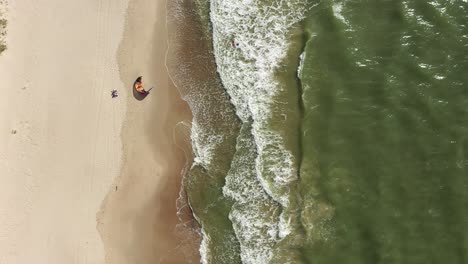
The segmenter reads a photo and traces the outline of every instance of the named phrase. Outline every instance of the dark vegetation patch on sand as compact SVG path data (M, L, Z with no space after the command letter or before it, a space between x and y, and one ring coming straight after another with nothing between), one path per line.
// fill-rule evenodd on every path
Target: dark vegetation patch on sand
M5 19L0 18L0 53L2 53L5 49L6 51L6 45L4 39L6 34L7 20ZM1 17L1 13L0 15Z
M7 31L7 20L5 19L5 15L7 4L8 2L5 0L0 0L0 54L4 51L5 51L7 47L5 42L5 38Z

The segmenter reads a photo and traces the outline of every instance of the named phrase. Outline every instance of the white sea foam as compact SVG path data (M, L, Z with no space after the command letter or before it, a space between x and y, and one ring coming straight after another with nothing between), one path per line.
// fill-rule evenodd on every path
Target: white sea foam
M279 232L278 234L280 238L283 238L290 234L292 230L291 227L291 220L284 212L282 213L281 214L279 220L278 229L279 227Z
M203 131L198 127L200 126L195 118L193 118L191 132L191 137L192 145L194 153L194 161L192 166L199 165L203 166L205 168L211 164L217 146L222 143L223 139L223 135L212 133L205 133L203 138L198 132Z
M201 230L202 235L202 239L199 251L200 251L200 255L201 257L200 262L204 264L206 264L210 263L208 260L209 255L210 257L210 250L209 245L210 241L210 237L205 233L203 227Z
M336 3L332 5L332 9L335 16L337 18L343 22L343 23L348 25L349 23L345 18L342 13L343 6L342 3Z
M238 240L240 244L241 254L241 259L243 263L268 263L272 257L273 247L278 242L278 219L279 207L265 192L256 176L255 164L256 148L253 141L253 137L244 125L238 138L237 144L236 148L237 152L233 159L231 169L226 178L226 183L223 189L224 195L232 199L234 204L229 215L231 221Z
M271 129L272 107L276 104L275 99L284 88L275 80L275 73L288 50L289 33L293 25L304 18L307 8L306 0L275 0L267 2L258 0L212 0L210 13L213 29L213 44L219 74L240 119L244 122L253 120L252 131L257 155L251 171L246 173L253 173L255 177L247 179L238 173L227 177L226 186L223 190L224 194L237 202L229 215L241 247L241 258L244 263L268 263L272 256L272 246L279 237L281 227L281 235L286 236L289 232L289 221L281 221L277 211L264 211L273 204L272 198L284 207L289 205L289 194L284 192L284 188L297 180L297 173L295 157L285 146L285 140L281 134Z
M303 64L305 59L305 55L306 53L304 52L303 51L299 57L299 61L300 61L297 71L297 76L300 80L301 79L303 67Z
M267 201L265 204L258 203L250 203L238 206L234 206L232 211L229 216L230 219L233 223L233 227L241 247L241 261L246 264L269 263L273 254L273 247L278 240L278 230L276 221L272 221L275 219L277 208L268 206L272 205ZM260 211L263 209L269 207L267 211Z
M211 2L211 18L213 26L213 33L214 49L219 73L225 87L230 95L238 115L244 122L251 118L253 119L253 132L257 146L258 153L257 164L259 175L265 181L269 181L269 175L273 175L274 183L281 185L286 185L295 180L297 174L293 165L294 157L284 146L284 140L279 134L272 132L268 125L271 118L271 108L281 87L274 77L274 73L285 56L288 49L288 32L294 24L303 19L306 11L306 4L299 0L292 1L278 0L268 5L257 0L231 1L216 0ZM231 40L239 44L239 48L231 48ZM263 184L267 189L272 184ZM272 194L274 190L267 190ZM269 164L267 169L264 164Z

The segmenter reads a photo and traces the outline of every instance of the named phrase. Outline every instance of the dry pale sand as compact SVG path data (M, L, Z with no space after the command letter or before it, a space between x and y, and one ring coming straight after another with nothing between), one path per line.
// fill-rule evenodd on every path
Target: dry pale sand
M121 153L120 132L121 124L126 108L125 97L112 101L110 97L110 89L124 89L119 77L116 54L123 30L126 1L108 0L97 1L93 0L67 1L57 0L14 0L9 2L7 17L9 21L7 39L8 50L0 55L0 154L0 264L48 263L103 263L104 251L96 226L95 215L120 168Z
M178 243L173 230L176 223L175 209L180 171L185 161L182 151L173 145L172 127L181 120L190 119L189 112L168 80L163 62L165 49L163 1L140 0L130 4L126 23L127 0L10 0L6 16L8 20L7 51L0 55L0 173L0 264L46 264L104 263L105 255L109 263L157 263L165 253L172 252ZM139 101L133 97L130 84L137 75L144 75L147 84L153 84L157 87L145 100ZM167 258L161 263L186 263L185 259ZM120 97L111 100L110 89L119 89Z

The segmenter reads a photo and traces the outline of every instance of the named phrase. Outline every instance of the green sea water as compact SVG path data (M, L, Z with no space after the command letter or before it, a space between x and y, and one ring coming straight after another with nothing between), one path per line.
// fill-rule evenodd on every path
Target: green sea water
M204 263L468 263L468 85L468 4L465 0L447 1L330 0L326 1L272 0L256 1L176 0L168 8L172 18L174 44L175 58L170 68L175 82L194 114L191 137L196 161L183 182L193 214L200 224L203 240L200 251Z
M468 235L468 77L468 4L460 1L323 1L313 10L303 25L308 36L302 79L304 114L302 130L303 161L301 168L301 195L307 199L316 200L333 208L333 215L326 225L333 232L323 239L312 238L311 242L303 248L305 259L311 263L468 263ZM338 19L332 10L337 3L343 19Z

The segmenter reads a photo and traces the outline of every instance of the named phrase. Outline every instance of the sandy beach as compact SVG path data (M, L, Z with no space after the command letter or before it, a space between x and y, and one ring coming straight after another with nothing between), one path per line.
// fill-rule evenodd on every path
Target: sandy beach
M122 81L127 88L132 86L136 77L142 75L147 88L154 87L150 95L143 99L134 93L128 96L127 101L128 110L122 133L124 155L121 175L115 182L118 191L111 191L103 204L102 213L98 216L99 226L108 253L108 263L122 264L127 263L198 263L197 244L194 251L188 252L183 240L176 235L176 226L178 222L176 204L179 194L182 170L190 160L190 156L186 157L183 151L190 152L190 143L187 138L174 138L175 128L178 124L182 127L191 120L190 110L169 78L165 64L167 45L165 25L165 1L143 1L131 0L129 4L123 39L118 52L118 59ZM178 140L179 146L174 146L174 140Z
M80 263L186 263L182 254L176 254L179 241L175 233L177 221L176 208L181 172L187 161L184 151L174 144L174 128L179 122L190 119L190 112L169 80L164 63L166 49L164 1L90 0L75 1L45 0L9 1L6 14L8 22L7 50L0 55L0 90L4 96L0 96L0 263L45 263L49 264ZM155 87L150 95L141 101L134 97L131 88L134 78L143 74L146 85ZM113 89L119 90L119 97L112 99L109 92Z

